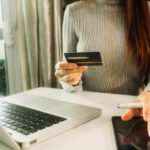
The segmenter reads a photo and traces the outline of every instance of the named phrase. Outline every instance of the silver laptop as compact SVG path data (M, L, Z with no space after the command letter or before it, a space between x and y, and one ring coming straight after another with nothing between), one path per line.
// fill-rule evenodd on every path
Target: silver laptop
M37 96L31 94L25 93L22 93L0 99L0 142L1 142L16 150L20 150L22 148L27 148L31 146L49 138L81 124L95 118L99 116L101 112L101 110L97 108L87 106L71 103L43 97Z

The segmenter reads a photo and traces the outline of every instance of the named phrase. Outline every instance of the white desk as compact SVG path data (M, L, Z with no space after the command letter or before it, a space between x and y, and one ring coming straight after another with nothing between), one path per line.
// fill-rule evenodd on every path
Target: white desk
M136 97L131 96L101 93L91 92L84 92L70 93L60 89L44 88L39 88L28 91L26 91L33 94L42 96L56 99L64 101L68 101L87 105L101 108L102 110L102 115L98 118L88 122L68 131L47 140L28 149L26 150L116 150L115 140L114 137L111 120L111 116L116 115L121 115L123 111L116 108L117 103L122 102L129 102L133 101ZM1 144L0 146L0 150L12 150L8 148Z

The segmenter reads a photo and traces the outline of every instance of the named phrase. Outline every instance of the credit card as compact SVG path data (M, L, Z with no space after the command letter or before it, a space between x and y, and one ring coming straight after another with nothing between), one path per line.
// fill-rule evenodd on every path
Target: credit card
M77 52L73 53L64 53L64 54L66 58L67 62L74 63L75 63L80 66L89 66L102 65L102 61L100 52Z

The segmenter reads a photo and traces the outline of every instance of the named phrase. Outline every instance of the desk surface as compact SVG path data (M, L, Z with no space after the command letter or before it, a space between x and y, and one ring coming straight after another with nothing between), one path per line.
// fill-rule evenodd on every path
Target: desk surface
M130 102L134 100L136 98L133 96L111 94L92 92L84 92L70 93L60 89L46 88L39 88L28 91L26 91L33 94L64 101L68 101L81 104L97 107L102 109L102 114L100 117L81 125L75 128L65 132L41 143L36 145L31 148L30 148L26 150L101 150L116 150L116 148L113 130L111 120L111 116L116 115L121 115L123 112L123 110L118 110L116 107L117 103L122 102ZM8 148L1 144L0 145L0 150L12 150Z

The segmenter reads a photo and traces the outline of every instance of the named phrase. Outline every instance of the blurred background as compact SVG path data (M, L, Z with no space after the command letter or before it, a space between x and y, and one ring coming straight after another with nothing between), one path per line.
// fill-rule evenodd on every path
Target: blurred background
M63 16L66 6L70 3L77 1L78 0L0 0L0 96L4 96L16 93L30 89L43 86L48 87L60 88L57 80L54 75L56 62L62 60L62 28Z

